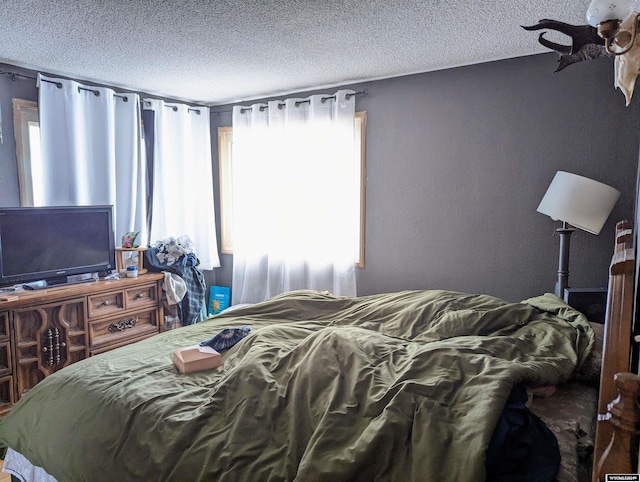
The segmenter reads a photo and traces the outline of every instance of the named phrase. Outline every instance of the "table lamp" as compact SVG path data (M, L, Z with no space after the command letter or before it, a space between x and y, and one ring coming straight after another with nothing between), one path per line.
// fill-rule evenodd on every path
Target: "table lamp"
M563 299L564 291L568 286L569 268L569 255L570 239L575 227L596 235L600 232L611 212L620 195L618 190L597 181L564 171L558 171L552 181L536 211L551 217L555 221L562 221L562 227L556 229L560 239L558 270L558 277L555 288L555 294Z

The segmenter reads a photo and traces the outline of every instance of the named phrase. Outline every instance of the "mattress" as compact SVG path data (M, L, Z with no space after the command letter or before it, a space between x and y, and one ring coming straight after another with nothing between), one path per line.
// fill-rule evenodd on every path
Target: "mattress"
M587 320L551 294L513 304L489 296L440 291L395 293L348 299L315 292L295 292L194 325L173 330L66 367L40 382L21 399L0 425L0 440L60 480L183 480L367 480L406 480L452 478L459 480L483 480L484 455L513 384L558 385L568 380L585 361L595 341ZM250 324L252 333L223 354L224 366L217 370L180 375L171 361L172 350L208 339L222 328Z

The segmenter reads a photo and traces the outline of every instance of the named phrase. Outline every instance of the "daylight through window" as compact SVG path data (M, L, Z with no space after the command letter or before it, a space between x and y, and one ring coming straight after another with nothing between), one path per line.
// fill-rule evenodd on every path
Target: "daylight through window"
M233 127L219 127L218 132L218 137L220 188L221 232L221 251L226 254L233 254L233 223L232 216L233 210L232 153ZM358 267L364 267L364 216L365 156L366 112L357 112L355 116L355 153L353 161L358 174L359 184L354 187L355 192L353 198L357 200L358 206L355 207L359 212L356 241L354 248L354 258ZM327 196L332 195L328 191Z
M37 102L20 99L13 99L13 112L19 180L20 200L22 206L42 206L42 169L40 147L40 131Z

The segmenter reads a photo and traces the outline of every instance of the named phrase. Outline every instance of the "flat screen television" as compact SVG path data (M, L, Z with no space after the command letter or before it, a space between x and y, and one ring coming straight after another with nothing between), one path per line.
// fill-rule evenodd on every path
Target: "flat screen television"
M88 279L92 273L105 273L115 268L115 256L112 206L71 206L67 207L0 207L0 287L24 283L29 287L39 288L64 283L78 282Z

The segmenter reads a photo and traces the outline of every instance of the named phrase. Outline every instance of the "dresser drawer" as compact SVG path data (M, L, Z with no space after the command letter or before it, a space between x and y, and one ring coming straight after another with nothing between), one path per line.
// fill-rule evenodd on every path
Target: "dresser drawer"
M89 322L90 351L92 351L98 348L128 340L142 337L149 334L154 334L159 331L158 316L158 311L154 308L152 309L124 314L122 317Z
M155 335L157 333L153 332L153 333L146 334L138 338L128 339L122 340L112 344L97 347L91 350L90 356L94 356L111 350L137 342Z
M125 291L126 309L137 309L146 306L156 306L158 302L157 283L145 286L130 288Z
M12 351L10 342L6 342L0 343L0 377L11 375L12 371Z
M15 393L15 381L13 376L8 376L0 378L0 415L3 415L9 411L11 407L16 401Z
M0 312L0 340L4 341L5 340L9 340L10 336L9 319L9 312Z
M124 300L124 291L117 291L103 294L94 295L88 297L88 315L89 319L100 317L107 315L112 315L125 309Z

